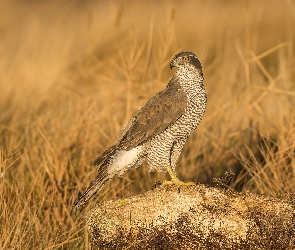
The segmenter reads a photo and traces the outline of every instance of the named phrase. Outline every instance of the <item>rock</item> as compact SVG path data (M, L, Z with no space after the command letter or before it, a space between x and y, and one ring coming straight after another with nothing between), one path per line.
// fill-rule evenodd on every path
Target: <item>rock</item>
M88 213L87 223L90 235L90 249L170 249L295 249L295 199L284 200L248 193L239 193L232 191L209 187L202 185L177 187L173 185L159 187L144 194L117 201L109 201L99 204Z

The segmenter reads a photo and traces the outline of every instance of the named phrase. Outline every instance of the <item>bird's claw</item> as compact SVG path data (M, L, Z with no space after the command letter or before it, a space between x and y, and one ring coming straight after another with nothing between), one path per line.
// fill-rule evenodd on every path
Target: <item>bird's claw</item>
M173 184L177 186L192 186L197 184L193 182L184 182L178 179L175 173L171 168L172 167L167 167L167 171L169 174L171 178L171 181L166 181L168 180L163 181L162 185L164 186L167 185L171 185Z
M164 180L162 184L163 186L168 185L175 185L179 187L180 186L193 186L197 184L193 182L186 182L180 181L178 178L174 179L174 177L171 181L165 180Z

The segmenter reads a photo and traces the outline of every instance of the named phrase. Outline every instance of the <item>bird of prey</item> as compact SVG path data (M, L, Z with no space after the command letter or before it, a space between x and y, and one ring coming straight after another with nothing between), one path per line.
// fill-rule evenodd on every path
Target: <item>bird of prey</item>
M165 89L160 92L150 99L122 128L118 135L116 142L94 161L94 167L98 167L98 175L82 195L74 202L74 208L77 209L84 207L95 194L101 190L108 181L117 175L119 176L131 168L139 166L144 160L147 160L149 171L168 171L171 177L171 182L177 185L188 185L180 180L176 177L175 167L183 148L190 134L197 128L203 117L206 108L207 98L203 83L203 75L201 63L195 54L191 52L179 52L173 59L170 64L170 68L177 67L177 71L172 77Z

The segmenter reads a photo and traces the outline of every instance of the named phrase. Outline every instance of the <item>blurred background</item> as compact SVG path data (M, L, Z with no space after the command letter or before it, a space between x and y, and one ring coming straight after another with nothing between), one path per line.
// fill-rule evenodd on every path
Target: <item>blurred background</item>
M114 143L117 134L123 124L155 94L164 88L175 71L170 71L169 64L176 53L183 51L193 51L199 58L203 67L208 103L203 121L187 142L177 166L177 172L180 179L210 185L279 197L289 197L290 193L295 192L295 56L294 52L295 20L295 2L291 0L275 1L235 1L231 0L209 1L50 1L0 1L0 249L86 249L88 241L83 213L72 216L70 212L73 202L95 176L97 170L92 167L93 160ZM144 165L111 181L97 197L96 202L111 199L124 198L151 190L156 181L170 178L166 173L150 173Z

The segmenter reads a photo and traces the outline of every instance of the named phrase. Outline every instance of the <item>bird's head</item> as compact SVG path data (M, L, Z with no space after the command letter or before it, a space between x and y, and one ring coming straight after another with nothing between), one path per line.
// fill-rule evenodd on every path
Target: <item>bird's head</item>
M192 52L181 52L177 54L176 54L172 61L171 60L170 66L171 70L173 67L182 68L189 68L193 67L197 69L200 72L202 72L202 67L200 62L197 56Z

